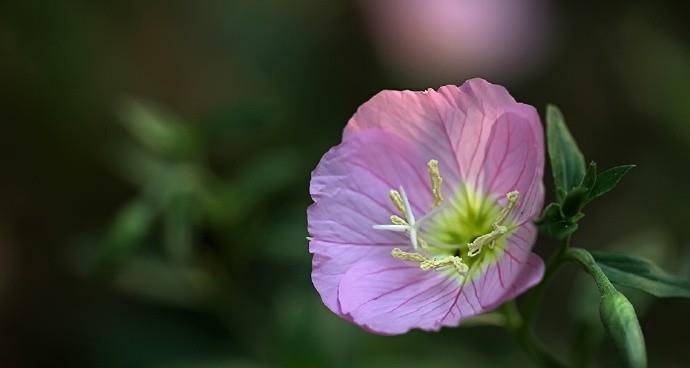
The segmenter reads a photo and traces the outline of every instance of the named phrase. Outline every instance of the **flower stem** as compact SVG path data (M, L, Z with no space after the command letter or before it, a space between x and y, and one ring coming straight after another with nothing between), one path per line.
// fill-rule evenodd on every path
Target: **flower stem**
M599 290L601 295L607 295L616 291L615 288L601 269L596 263L591 254L586 250L579 248L570 248L566 251L565 256L567 259L575 261L581 264L585 269L593 278Z
M507 304L504 311L508 325L518 340L521 346L530 356L534 361L545 367L567 367L545 350L543 346L539 343L533 330L534 321L536 317L537 311L545 290L548 285L557 271L562 265L566 259L566 254L570 246L571 237L569 236L562 240L559 249L547 260L544 276L541 283L535 287L527 297L526 304L526 313L523 319L514 302Z
M539 306L545 290L553 277L563 264L566 259L565 255L570 246L571 237L569 236L562 240L559 248L548 260L546 264L544 276L542 280L532 291L527 297L526 304L525 324L530 328L534 323Z
M561 362L546 350L543 347L536 339L529 326L525 322L514 301L510 301L501 308L506 318L506 323L507 327L513 334L522 348L530 357L534 361L542 367L549 368L563 368L567 366Z

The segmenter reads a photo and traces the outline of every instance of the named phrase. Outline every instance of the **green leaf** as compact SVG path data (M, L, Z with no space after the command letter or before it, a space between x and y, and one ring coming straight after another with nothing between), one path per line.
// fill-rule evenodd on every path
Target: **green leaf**
M620 181L625 174L637 165L621 165L607 170L596 176L596 184L592 188L589 194L589 201L611 191Z
M567 127L562 114L556 106L552 105L548 105L546 110L547 136L548 148L552 170L556 187L556 191L559 195L559 200L563 199L560 191L568 192L573 188L581 184L585 175L585 167L584 158Z
M537 220L537 224L542 232L557 239L563 239L577 230L578 226L576 222L579 217L574 220L568 219L565 217L559 203L551 203L543 210L541 217Z
M597 179L597 165L595 161L591 161L588 167L584 178L582 182L581 187L587 190L587 191L591 191L594 187L596 183Z
M612 282L618 285L637 289L658 297L677 297L690 298L690 281L684 279L668 273L647 259L614 253L602 252L591 252L596 261L604 272Z
M564 216L561 210L561 207L559 203L553 202L546 206L537 222L539 224L551 221L556 221L563 220Z
M122 110L122 124L136 140L143 146L155 153L174 158L192 158L198 156L201 147L201 143L197 133L191 126L172 115L154 107L136 100L128 100Z

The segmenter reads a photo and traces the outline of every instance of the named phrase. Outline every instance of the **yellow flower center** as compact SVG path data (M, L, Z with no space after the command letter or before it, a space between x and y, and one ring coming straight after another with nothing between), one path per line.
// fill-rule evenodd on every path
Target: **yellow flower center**
M497 201L465 185L448 201L444 201L442 190L442 179L437 160L430 160L427 164L433 200L431 210L417 220L404 189L391 189L389 193L390 199L399 213L390 216L391 224L373 226L374 229L401 232L405 233L410 241L411 252L395 248L391 252L392 256L403 261L417 262L422 270L450 270L461 277L466 276L473 266L495 258L497 253L505 246L505 239L515 228L510 219L510 215L518 200L520 194L516 191L506 193L506 205L502 207Z

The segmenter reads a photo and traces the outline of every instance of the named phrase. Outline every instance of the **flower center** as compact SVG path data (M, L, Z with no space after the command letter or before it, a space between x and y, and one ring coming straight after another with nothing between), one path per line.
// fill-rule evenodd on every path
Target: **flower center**
M506 193L506 203L503 207L497 201L482 193L464 185L448 200L444 200L442 192L442 180L437 160L430 160L427 164L428 171L431 183L433 200L431 209L420 218L416 219L405 191L402 187L390 190L389 197L399 213L390 216L391 224L381 225L373 225L374 229L405 233L409 239L408 252L395 247L390 255L403 261L417 262L422 270L448 270L463 277L478 265L495 258L505 245L505 240L515 227L511 222L510 215L518 200L520 194L516 191Z

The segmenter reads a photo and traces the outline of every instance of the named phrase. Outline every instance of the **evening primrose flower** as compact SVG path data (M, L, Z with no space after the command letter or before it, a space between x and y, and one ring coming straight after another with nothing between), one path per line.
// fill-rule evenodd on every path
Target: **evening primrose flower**
M361 106L345 127L342 143L326 153L312 174L310 190L314 203L308 210L309 248L313 256L312 280L324 303L331 311L371 332L382 334L400 334L412 329L437 330L444 326L457 326L465 319L490 311L536 284L543 277L543 261L531 251L537 232L533 222L543 204L544 143L539 118L534 107L516 102L504 88L479 79L473 79L460 86L445 86L436 91L383 91Z

